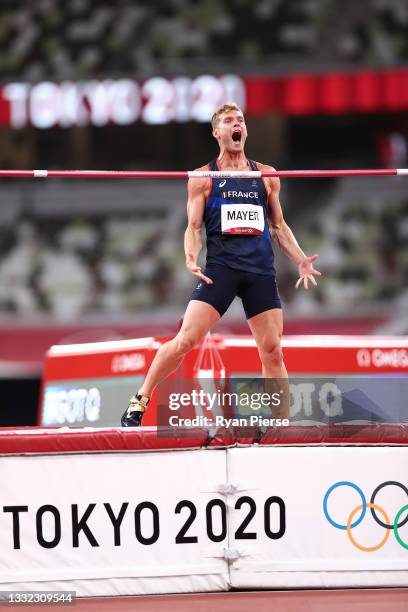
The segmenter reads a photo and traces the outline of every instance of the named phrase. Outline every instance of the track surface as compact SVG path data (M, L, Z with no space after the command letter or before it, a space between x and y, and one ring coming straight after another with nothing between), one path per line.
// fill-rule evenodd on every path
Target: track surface
M49 610L72 610L72 612L131 612L191 612L246 612L250 610L257 612L323 612L380 612L408 612L408 588L389 589L322 590L233 592L223 593L207 593L180 595L167 595L124 597L105 597L78 599L74 605L28 605L24 609ZM10 605L0 605L1 610L11 609Z

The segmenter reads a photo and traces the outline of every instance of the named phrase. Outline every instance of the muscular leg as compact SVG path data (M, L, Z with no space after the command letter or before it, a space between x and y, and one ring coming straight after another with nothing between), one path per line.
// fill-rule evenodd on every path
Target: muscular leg
M269 393L283 390L282 399L280 406L271 408L275 418L289 418L289 395L288 374L283 359L281 348L281 340L283 329L283 320L282 309L274 308L263 312L248 319L248 323L257 345L259 354L261 360L263 377Z
M186 310L181 328L175 337L171 340L162 345L156 354L144 381L142 386L138 392L141 396L151 397L153 391L156 385L163 379L176 370L185 355L201 340L220 318L218 311L211 305L198 300L191 300L188 305Z

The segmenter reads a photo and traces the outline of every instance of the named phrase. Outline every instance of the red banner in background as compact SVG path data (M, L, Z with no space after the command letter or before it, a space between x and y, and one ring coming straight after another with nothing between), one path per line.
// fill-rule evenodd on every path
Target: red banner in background
M261 115L276 112L290 115L335 114L381 112L394 112L408 109L408 69L388 69L381 71L361 71L352 73L340 72L331 72L318 75L296 74L284 78L252 77L246 79L247 115Z

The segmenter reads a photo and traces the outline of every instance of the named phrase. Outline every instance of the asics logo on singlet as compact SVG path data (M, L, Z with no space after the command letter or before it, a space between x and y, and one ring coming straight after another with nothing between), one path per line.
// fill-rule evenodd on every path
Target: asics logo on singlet
M219 184L220 189L221 188L225 186L226 182L226 179L222 180Z
M245 192L241 191L225 191L227 192L222 192L223 197L227 199L230 198L235 198L258 199L258 192L254 191Z

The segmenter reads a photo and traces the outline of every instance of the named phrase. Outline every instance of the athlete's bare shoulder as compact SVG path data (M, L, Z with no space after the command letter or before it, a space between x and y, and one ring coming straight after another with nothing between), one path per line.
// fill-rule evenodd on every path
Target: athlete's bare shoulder
M265 181L269 188L274 191L279 191L280 187L280 181L279 177L265 177ZM255 161L255 163L261 172L272 172L276 171L276 168L272 167L272 166Z
M256 161L255 162L255 163L260 170L263 171L276 171L276 168L273 167L269 165Z
M209 194L211 189L211 181L210 177L204 177L200 178L190 178L188 181L188 191L190 195L196 195L201 192L202 194L203 192L206 198ZM194 169L194 171L209 171L209 164L204 165L198 168Z

